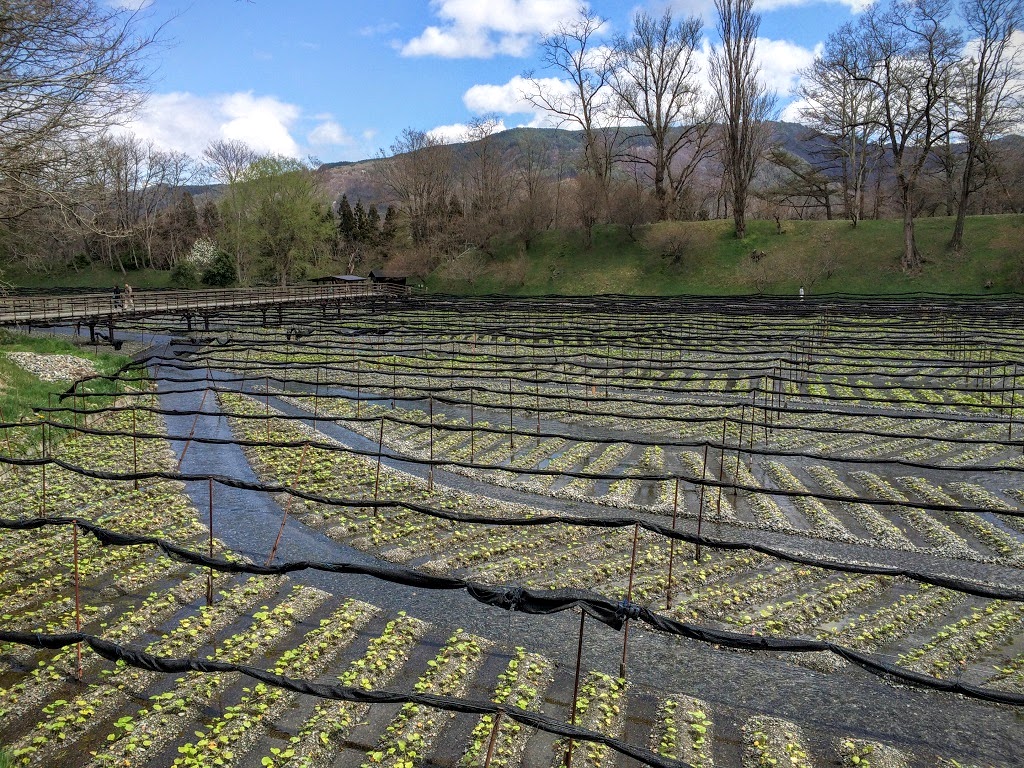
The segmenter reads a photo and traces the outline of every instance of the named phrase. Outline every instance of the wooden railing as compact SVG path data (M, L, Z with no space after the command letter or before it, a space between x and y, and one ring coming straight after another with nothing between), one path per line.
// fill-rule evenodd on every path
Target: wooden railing
M123 291L117 296L112 292L51 296L0 297L0 324L84 320L175 313L212 311L276 305L325 302L364 297L409 295L406 286L365 282L360 283L320 284L312 286L220 289L178 291L138 291L129 299Z

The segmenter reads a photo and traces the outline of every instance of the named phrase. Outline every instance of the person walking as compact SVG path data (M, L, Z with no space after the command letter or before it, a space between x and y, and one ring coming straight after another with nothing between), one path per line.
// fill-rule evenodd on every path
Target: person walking
M122 298L121 289L120 285L115 284L113 291L113 307L114 311L122 309Z
M126 283L124 289L125 301L125 305L128 310L134 310L134 298L133 289L130 284Z

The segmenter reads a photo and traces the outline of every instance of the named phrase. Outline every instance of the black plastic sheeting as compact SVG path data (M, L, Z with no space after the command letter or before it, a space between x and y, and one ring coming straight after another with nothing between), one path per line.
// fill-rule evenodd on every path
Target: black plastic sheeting
M956 505L925 501L897 500L755 486L678 473L637 473L628 475L630 479L641 481L679 481L686 484L740 491L775 497L808 498L845 503L857 503L875 506L919 509L933 511L999 515L1024 518L1024 510ZM285 441L212 438L110 430L70 425L57 421L24 422L19 426L40 426L45 423L51 428L96 435L129 437L259 447L292 448L310 447L315 449L352 454L375 459L379 451L344 446L315 440ZM621 480L621 475L580 471L525 468L491 465L447 459L430 460L389 452L379 452L383 460L438 467L460 467L479 470L497 470L519 475L558 476L596 480ZM96 472L52 458L18 459L0 456L0 464L19 466L34 466L51 463L73 472L102 479L121 480L135 480L137 475ZM222 412L223 417L259 420L334 421L330 418L278 415L252 415ZM153 411L162 415L195 416L202 412L161 409L139 409ZM336 501L327 503L345 506L371 506L375 504ZM292 492L301 496L302 492L283 487L265 486L276 492ZM146 477L184 478L157 473L146 473ZM370 423L380 423L380 417L358 419ZM397 502L388 506L400 505L414 510L420 507ZM972 466L957 467L956 471L975 471ZM481 430L507 434L507 430ZM211 476L217 482L225 482L221 477ZM844 459L827 459L841 464ZM209 478L188 476L192 480ZM253 486L260 491L264 486ZM534 437L533 433L521 433Z
M628 619L639 621L660 632L736 650L794 653L828 652L877 675L920 687L1013 706L1024 706L1024 695L928 676L887 662L875 656L830 642L790 637L769 637L748 635L705 627L665 617L643 606L624 600L617 602L591 592L573 589L533 590L515 585L489 585L457 578L437 576L398 566L384 567L342 562L322 562L300 561L261 565L208 557L157 537L124 534L103 528L93 523L71 518L31 518L18 520L0 520L0 529L30 530L52 525L74 525L95 536L103 546L154 546L178 560L232 574L279 575L309 569L335 573L364 575L407 586L430 590L463 590L477 602L506 610L535 615L555 614L577 608L614 630L620 630ZM32 638L33 633L21 633Z
M502 517L461 513L415 503L396 500L346 499L325 496L282 485L246 481L231 477L209 474L192 474L155 470L133 473L116 473L87 469L54 458L14 460L0 457L0 462L20 466L36 466L48 464L91 478L115 481L161 479L185 482L212 481L227 487L276 494L285 493L301 499L332 506L359 508L401 508L438 519L469 524L528 527L558 524L600 528L622 528L636 526L671 539L715 549L752 551L790 562L834 571L869 575L900 576L913 580L985 598L1024 602L1024 588L1004 585L991 585L898 567L845 562L809 556L761 544L693 534L641 517L594 517L578 515L548 514L529 517ZM0 529L13 522L12 528L23 523L16 521L0 521Z
M409 703L453 712L477 715L502 715L521 724L559 736L603 745L654 768L693 768L689 764L659 755L647 750L584 728L560 722L544 715L509 705L433 694L403 693L384 690L371 690L292 678L253 666L188 658L168 658L156 656L132 647L118 644L93 635L82 633L44 634L0 630L0 641L54 651L78 643L86 643L100 656L110 661L121 661L130 666L148 671L171 674L190 672L217 673L237 673L274 687L319 698L369 704Z

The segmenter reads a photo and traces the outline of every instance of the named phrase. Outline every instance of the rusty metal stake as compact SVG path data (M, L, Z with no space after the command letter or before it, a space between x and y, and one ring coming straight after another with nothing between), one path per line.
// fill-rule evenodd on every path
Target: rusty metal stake
M213 558L214 537L213 532L213 482L212 478L208 478L208 525L209 531L208 554L209 558ZM213 605L213 570L211 566L208 570L206 602L208 607Z
M666 598L666 610L671 609L672 584L674 556L674 552L676 540L673 537L670 541L670 552L668 572L668 578ZM673 531L676 530L678 510L679 488L679 478L676 476L675 481L672 526Z
M722 432L719 477L720 482L724 482L724 460L726 449L726 421L724 417L722 420ZM716 515L719 522L721 521L721 507L723 492L721 485L718 489Z
M583 647L585 619L586 613L581 609L579 632L577 657L575 671L573 694L571 708L569 725L576 725L576 719L577 703L580 679L582 653ZM566 768L570 767L574 744L574 740L570 737L565 758L565 764Z
M429 400L429 455L428 484L428 492L433 492L434 476L434 467L433 463L434 457L434 419L433 414L434 408L433 406L434 402L431 394Z
M77 633L81 631L80 575L79 570L79 558L78 535L77 519L72 519L73 539L74 586L75 606L75 627ZM75 677L79 683L82 679L82 644L80 642L76 644L76 670Z
M134 487L136 491L139 489L138 471L138 448L137 425L137 411L133 403L132 414L133 450L133 461Z
M495 717L490 736L484 764L484 768L489 768L491 762L496 741L503 713L499 711Z
M634 524L634 533L627 589L626 602L631 604L632 590L635 568L639 530L639 523ZM623 629L623 643L622 656L620 664L620 677L625 679L629 631L629 620L627 616L624 622Z
M513 438L514 440L513 429L513 406L512 383L511 377L510 376L508 381L509 391L509 459L511 464L514 452Z
M378 508L376 504L378 500L380 472L381 468L381 459L383 447L384 419L382 414L380 425L375 478L374 487L374 515L376 518Z
M316 373L316 377L314 395L314 420L313 427L315 432L319 432L319 424L318 397L320 381L320 370L317 366Z
M267 558L265 565L269 566L273 561L284 532L292 503L295 495L289 494L285 502L280 528ZM300 460L292 486L296 484L300 478L303 471L309 445L309 443L304 444Z
M697 541L695 545L695 560L699 563L701 559L701 547L700 538L704 505L705 488L704 481L706 478L707 460L708 446L707 443L704 448L704 454L701 481L702 479L701 489L698 512L697 531Z
M3 429L3 433L4 439L7 443L7 456L12 456L15 454L10 449L10 427L6 426ZM5 425L7 422L7 417L3 415L3 408L0 408L0 419ZM1010 419L1013 419L1013 415L1011 415Z
M470 410L471 446L470 463L474 463L475 459L475 424L474 401L474 390L470 388Z

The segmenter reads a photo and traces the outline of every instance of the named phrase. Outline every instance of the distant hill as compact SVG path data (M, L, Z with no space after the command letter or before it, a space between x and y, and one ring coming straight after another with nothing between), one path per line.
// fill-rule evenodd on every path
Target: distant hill
M379 164L388 162L387 158L370 158L361 160L325 163L319 167L324 173L326 189L331 200L336 200L346 193L352 204L360 200L366 205L375 204L382 208L392 201L388 190L384 186L377 171ZM494 135L493 139L503 153L520 148L529 142L540 142L546 149L546 163L553 168L561 163L568 175L572 175L575 159L583 150L583 132L578 130L521 127L507 130ZM781 121L772 124L776 144L786 151L810 163L816 162L824 143L811 137L809 129L801 124ZM455 152L455 167L470 160L475 142L461 142L450 145ZM222 185L194 185L185 188L197 199L207 195L219 196L222 192ZM1013 136L998 140L1013 151L1024 152L1024 137ZM641 129L634 128L625 130L632 133L631 144L635 147L649 146L651 140L642 134Z

